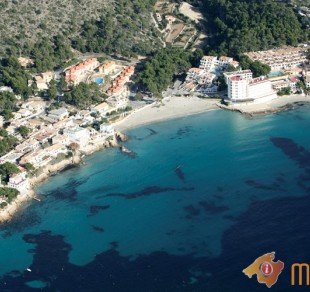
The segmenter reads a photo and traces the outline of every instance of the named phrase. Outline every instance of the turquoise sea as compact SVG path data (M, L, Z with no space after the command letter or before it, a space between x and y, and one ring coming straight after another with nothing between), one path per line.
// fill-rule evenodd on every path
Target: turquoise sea
M242 270L259 256L267 252L276 251L276 259L283 260L288 267L290 262L309 260L310 226L308 207L310 203L310 109L308 105L281 113L251 118L235 113L217 110L194 116L153 124L128 131L129 141L124 145L136 153L136 157L129 157L114 149L104 150L84 159L86 164L62 172L52 177L36 190L42 202L33 201L25 205L11 223L0 227L0 291L262 291L267 288L242 274ZM289 291L289 267L286 268L277 283L278 291Z

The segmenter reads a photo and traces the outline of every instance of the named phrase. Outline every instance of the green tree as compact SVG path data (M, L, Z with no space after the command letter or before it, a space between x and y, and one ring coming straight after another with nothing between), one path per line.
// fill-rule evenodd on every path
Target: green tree
M65 77L62 75L58 82L57 87L58 91L62 93L63 92L66 90L67 90L67 84L65 80Z
M48 87L47 93L49 100L55 100L57 96L57 89L56 82L53 78L49 84L49 89Z
M5 162L4 164L0 164L0 174L3 182L8 182L11 175L14 174L21 172L19 171L21 170L17 167L18 166L9 162Z
M21 125L23 126L18 127L17 130L20 135L24 138L28 137L28 136L31 131L28 127Z
M0 156L2 156L6 154L16 146L18 141L17 138L16 138L12 136L8 136L0 140Z
M12 56L12 57L2 59L0 63L0 84L2 83L4 85L9 86L13 89L15 94L21 95L26 98L31 94L31 89L28 85L28 81L30 78L30 76L28 72L22 68L18 61L16 57Z
M25 165L24 163L24 168L29 172L31 172L35 170L35 167L30 163L26 163Z
M8 137L8 133L5 129L1 128L0 129L0 136L3 137Z
M99 87L96 83L87 84L82 82L72 89L72 91L64 93L63 101L64 101L69 104L77 107L81 109L86 109L92 105L104 100L104 95L100 92Z
M208 41L208 49L216 52L219 54L227 54L235 56L248 51L262 50L283 45L296 45L300 42L307 41L309 34L309 29L300 22L292 7L283 1L265 0L202 0L202 10L207 21L206 26L207 32L209 36Z
M271 70L270 66L269 66L258 61L252 61L249 57L245 55L241 55L239 58L240 65L244 70L246 69L250 69L253 73L253 75L254 77L265 76L269 74Z
M138 80L141 86L146 90L154 94L155 96L160 97L163 90L164 90L170 85L172 81L174 76L184 72L191 66L190 59L191 61L191 54L179 48L168 47L160 50L148 61L146 63L143 70L138 76Z
M290 87L285 87L287 88L283 88L276 93L280 96L286 95L290 95L292 92Z
M16 99L14 94L10 92L0 92L0 115L1 115L7 120L11 119L13 117L12 112L16 110L17 109L16 102L17 104L17 99Z
M0 197L5 197L7 199L8 203L12 202L19 194L19 191L17 189L5 187L0 187Z

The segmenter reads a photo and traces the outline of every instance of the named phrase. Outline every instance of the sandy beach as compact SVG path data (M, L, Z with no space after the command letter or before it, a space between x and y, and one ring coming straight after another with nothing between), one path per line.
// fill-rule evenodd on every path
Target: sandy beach
M201 113L210 110L217 109L217 105L216 105L219 101L219 99L203 99L196 97L175 97L169 97L164 99L160 102L153 104L148 105L135 111L122 120L113 124L116 130L120 131L124 131L135 127L152 123L186 116Z
M257 114L266 114L280 111L284 110L297 103L306 103L310 102L310 96L300 95L291 95L289 96L282 96L267 103L258 104L250 103L235 104L235 105L227 107L221 105L221 107L226 109L238 111L244 114L254 115Z

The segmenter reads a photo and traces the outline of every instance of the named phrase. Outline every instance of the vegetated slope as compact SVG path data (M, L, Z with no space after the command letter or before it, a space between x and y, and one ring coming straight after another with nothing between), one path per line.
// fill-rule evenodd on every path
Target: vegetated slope
M288 2L294 5L296 5L300 7L302 7L302 6L310 8L310 0L288 0Z
M50 36L69 31L73 34L77 31L78 27L82 24L84 20L98 17L99 13L109 4L110 0L89 0L85 1L79 0L42 0L38 1L28 0L3 0L0 4L1 15L0 22L0 38L1 46L5 45L9 45L16 42L24 43L26 41L35 41L39 35L46 36Z
M80 51L85 52L95 52L118 53L126 56L134 54L147 54L157 49L160 45L158 37L158 33L151 21L150 15L156 0L117 0L114 4L113 8L109 8L96 19L85 22L78 37L73 40L73 46Z
M308 40L309 30L303 27L293 9L285 3L272 0L202 0L203 7L202 9L207 21L206 27L210 35L210 49L219 53L228 53L232 55L236 55L246 51L265 49L278 46L287 45L295 45L300 42Z
M141 43L147 51L155 47L153 42L157 38L156 34L152 32L149 14L154 4L154 0L114 0L42 0L38 1L30 0L2 0L0 4L1 15L0 22L0 53L3 54L6 50L17 53L21 50L29 52L36 43L44 38L52 40L53 36L58 35L64 35L68 44L75 43L78 47L85 46L84 42L91 42L86 49L93 49L98 52L100 50L91 44L107 35L101 31L118 32L114 38L127 37L126 42L115 42L112 36L104 42L111 41L116 45L128 48ZM99 41L101 51L105 49L106 45L102 46L102 40ZM104 22L106 17L110 17L108 27Z

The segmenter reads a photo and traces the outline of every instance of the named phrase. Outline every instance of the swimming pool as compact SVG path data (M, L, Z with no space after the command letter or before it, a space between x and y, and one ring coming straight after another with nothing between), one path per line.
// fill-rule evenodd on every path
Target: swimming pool
M98 85L102 85L104 82L104 78L100 77L99 77L95 79L95 81Z
M284 75L284 72L279 70L280 71L271 71L268 75L269 78L276 77L278 77Z

